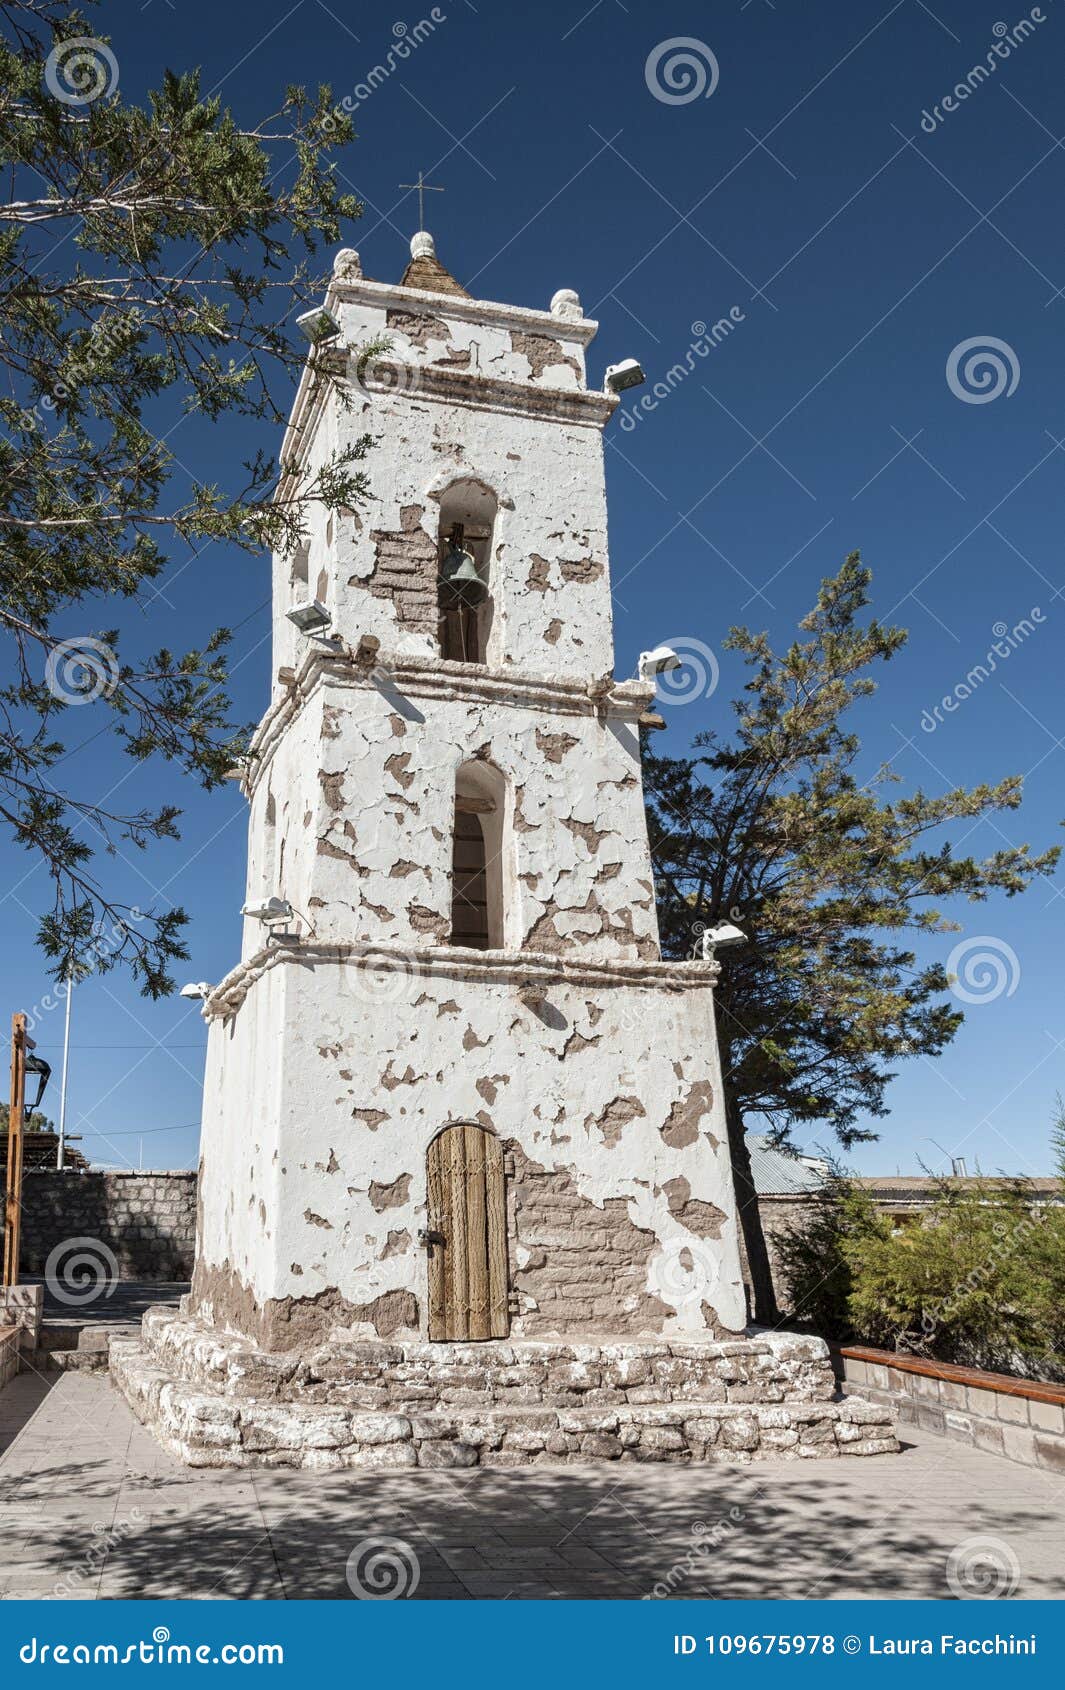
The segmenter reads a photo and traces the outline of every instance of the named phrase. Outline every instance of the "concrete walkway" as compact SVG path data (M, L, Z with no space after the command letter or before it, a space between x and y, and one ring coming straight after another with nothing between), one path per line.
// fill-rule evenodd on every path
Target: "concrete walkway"
M504 1471L324 1474L188 1470L158 1449L102 1374L64 1373L52 1385L24 1373L0 1397L0 1488L1 1593L12 1599L55 1595L85 1598L353 1598L349 1579L378 1588L408 1587L417 1566L416 1598L643 1597L943 1597L949 1594L947 1557L976 1538L997 1540L992 1555L1019 1563L1018 1597L1063 1597L1062 1483L1047 1475L909 1428L902 1456L696 1469L633 1465Z

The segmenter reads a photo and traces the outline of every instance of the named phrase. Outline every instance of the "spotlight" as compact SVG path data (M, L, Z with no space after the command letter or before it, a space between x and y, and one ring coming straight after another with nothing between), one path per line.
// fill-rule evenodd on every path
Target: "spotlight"
M663 645L640 653L638 665L638 678L646 682L652 682L658 674L675 670L682 666L682 659L671 647Z
M286 900L276 896L272 896L264 900L246 903L242 906L241 914L246 917L258 920L266 924L278 923L292 918L294 912L291 904Z
M636 359L629 358L616 365L609 366L605 373L605 387L617 394L629 388L642 384L646 380L644 370Z
M342 328L333 313L324 307L316 307L298 316L295 324L313 345L339 336Z
M190 982L181 987L179 995L185 998L205 1001L210 995L213 989L208 982Z
M317 599L296 602L286 613L287 617L301 632L310 637L322 634L331 624L331 611Z
M702 960L709 961L714 960L717 950L731 948L747 943L747 935L734 924L727 922L704 931L701 936Z

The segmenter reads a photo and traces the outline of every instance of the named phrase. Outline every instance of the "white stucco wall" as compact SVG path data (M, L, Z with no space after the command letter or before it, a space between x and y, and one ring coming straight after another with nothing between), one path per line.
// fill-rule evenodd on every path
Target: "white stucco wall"
M506 782L503 857L506 946L575 952L588 958L657 957L657 926L644 812L638 738L639 693L600 715L581 692L540 689L535 706L517 689L484 695L442 668L361 677L328 665L309 677L299 703L266 739L257 763L251 802L248 896L286 896L304 916L303 929L322 941L385 939L404 945L447 940L450 927L450 876L456 773L470 759L487 759ZM248 956L262 941L261 925L247 921L243 953Z
M525 973L502 954L425 952L402 961L382 947L357 956L291 955L251 967L219 988L219 1018L212 1022L210 1075L214 1104L204 1125L201 1265L236 1271L261 1308L271 1299L311 1299L330 1288L358 1307L395 1290L413 1293L424 1329L426 1258L416 1236L426 1222L426 1150L431 1139L450 1122L480 1123L542 1170L566 1172L583 1204L598 1207L620 1198L634 1227L647 1234L643 1286L659 1306L647 1316L647 1330L696 1334L745 1324L736 1225L712 1016L712 970L687 964L692 985L676 989L681 970L660 965L623 970L560 969L551 959L529 959ZM281 1075L279 1109L262 1108L265 1070ZM530 972L546 995L538 1014L518 994ZM517 1337L536 1307L514 1312ZM520 1238L514 1264L521 1284Z

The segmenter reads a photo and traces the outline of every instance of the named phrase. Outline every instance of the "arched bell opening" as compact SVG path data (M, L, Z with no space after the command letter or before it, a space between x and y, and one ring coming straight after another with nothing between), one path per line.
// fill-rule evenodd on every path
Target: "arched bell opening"
M503 949L505 944L506 889L504 867L504 842L506 782L496 766L479 760L462 765L456 776L452 858L452 910L450 944L479 949Z
M441 657L453 661L484 665L494 616L490 585L491 547L498 503L492 491L479 481L469 479L453 482L440 497L438 592L438 632Z
M431 1141L427 1153L427 1227L424 1235L428 1257L428 1336L431 1341L465 1341L507 1337L509 1330L505 1182L502 1145L494 1133L479 1125L461 1123L447 1126Z

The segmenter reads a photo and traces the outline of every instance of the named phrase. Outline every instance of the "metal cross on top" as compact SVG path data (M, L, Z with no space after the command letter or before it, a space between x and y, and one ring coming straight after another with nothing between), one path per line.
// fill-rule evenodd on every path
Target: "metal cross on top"
M417 190L419 197L419 230L425 230L424 205L424 191L444 192L445 188L424 183L423 172L419 169L418 182L409 184L398 184L402 189Z

